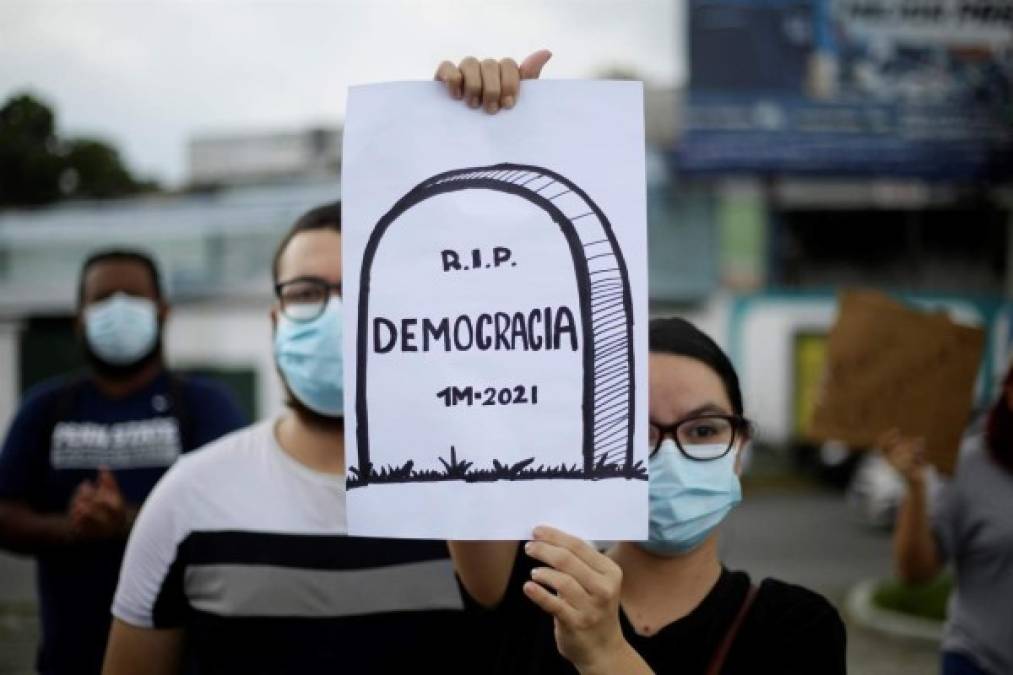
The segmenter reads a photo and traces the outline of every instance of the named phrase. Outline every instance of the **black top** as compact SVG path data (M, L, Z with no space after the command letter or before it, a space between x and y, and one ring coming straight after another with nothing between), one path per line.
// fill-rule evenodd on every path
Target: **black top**
M766 673L835 675L846 673L845 647L846 639L845 629L837 610L822 596L804 588L767 578L762 585L729 653L722 672L727 675ZM622 611L620 617L623 635L656 673L703 674L742 604L751 582L746 572L734 572L723 568L717 584L692 613L669 624L649 638L638 634ZM521 546L504 599L491 614L502 636L493 659L494 667L488 672L522 674L572 674L578 671L556 651L552 618L523 595L522 588L536 562L523 553Z
M143 388L123 398L107 398L92 379L77 380L52 379L29 391L10 426L0 452L0 499L25 503L42 514L65 513L78 486L85 480L94 480L98 467L110 468L127 503L140 505L175 458L207 443L245 423L231 393L216 383L191 376L183 380L164 372ZM36 669L45 675L67 673L82 675L100 672L110 623L109 611L124 550L125 539L106 539L52 547L39 551L36 557L42 633Z

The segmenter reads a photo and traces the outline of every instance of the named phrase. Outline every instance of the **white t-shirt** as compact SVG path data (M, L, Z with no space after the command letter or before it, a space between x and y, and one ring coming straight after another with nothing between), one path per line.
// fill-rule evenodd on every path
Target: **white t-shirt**
M379 646L395 632L400 643L416 653L411 664L424 663L434 632L463 631L463 603L444 542L371 539L346 537L344 477L316 472L297 462L280 448L275 437L276 420L270 420L233 433L179 460L157 485L140 511L129 541L112 610L115 617L131 625L146 628L186 628L190 648L203 672L334 672L337 665L347 668L357 653L363 660L353 672L386 671L408 655ZM445 656L432 652L433 664L440 669L448 666Z

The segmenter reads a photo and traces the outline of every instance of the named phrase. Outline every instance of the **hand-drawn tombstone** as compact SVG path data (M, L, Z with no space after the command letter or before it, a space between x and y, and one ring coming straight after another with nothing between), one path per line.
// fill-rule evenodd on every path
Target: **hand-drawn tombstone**
M535 166L501 164L442 173L421 183L401 199L376 224L366 246L360 272L355 385L357 464L351 467L350 488L376 483L449 480L483 481L500 479L648 477L644 465L633 462L634 392L633 316L628 276L623 256L606 216L580 188L562 176ZM405 419L426 420L425 424L406 424Z

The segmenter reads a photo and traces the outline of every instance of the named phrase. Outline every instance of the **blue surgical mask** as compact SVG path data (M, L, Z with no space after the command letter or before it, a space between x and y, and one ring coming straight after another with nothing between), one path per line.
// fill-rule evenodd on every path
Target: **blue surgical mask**
M341 417L343 412L342 304L337 296L332 296L329 300L323 313L315 319L305 322L292 321L283 315L279 316L274 342L275 359L293 395L310 410L329 417Z
M84 321L85 337L92 352L106 363L117 366L132 365L150 352L158 339L158 308L152 300L116 292L112 297L88 305L84 310Z
M735 449L718 459L706 461L695 461L681 454L672 439L666 439L649 462L649 540L639 543L642 547L654 553L671 556L684 554L698 547L741 499L741 486L735 470ZM715 448L714 454L719 454L723 448Z

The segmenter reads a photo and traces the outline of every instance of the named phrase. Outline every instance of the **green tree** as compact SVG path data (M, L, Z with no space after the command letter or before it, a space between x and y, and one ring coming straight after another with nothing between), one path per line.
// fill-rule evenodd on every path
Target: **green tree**
M105 142L93 139L80 138L68 141L65 145L64 169L61 184L66 195L95 198L108 198L140 192L144 186L134 179L124 166L117 150Z
M11 97L0 109L0 206L28 206L48 203L64 197L109 198L158 189L154 182L137 180L124 165L118 152L112 145L97 139L81 138L61 140L57 134L53 111L43 102L26 93Z
M52 111L43 103L28 95L16 95L7 101L0 110L0 205L34 205L52 201L60 197L59 179L64 166L58 153L59 143L55 133L54 117Z

